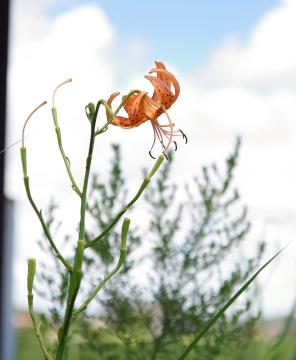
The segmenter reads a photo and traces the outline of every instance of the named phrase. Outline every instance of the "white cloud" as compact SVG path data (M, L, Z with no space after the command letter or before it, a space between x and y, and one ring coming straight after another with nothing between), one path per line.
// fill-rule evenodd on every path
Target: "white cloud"
M196 141L196 148L206 153L209 148L214 159L220 156L222 146L237 134L243 135L243 147L237 180L244 198L250 207L255 227L273 229L266 234L270 249L270 254L275 250L277 241L284 243L295 239L296 195L295 185L296 177L295 155L296 151L296 53L295 38L296 28L296 1L285 1L264 16L251 33L247 41L243 42L235 37L228 38L212 55L207 63L189 78L185 91L191 89L186 103L187 126L191 131L190 139ZM291 306L293 299L289 290L294 287L295 273L295 256L291 252L282 256L283 263L278 268L274 284L271 280L263 299L264 309L268 315L283 314ZM281 299L277 296L279 287L286 295ZM178 111L179 117L185 112L180 105Z
M81 149L84 142L79 134L84 134L87 129L87 121L84 114L84 106L90 101L96 101L100 97L106 97L114 86L114 69L110 55L114 36L112 28L102 11L94 6L85 6L51 19L42 16L36 17L28 13L21 13L16 12L14 22L15 26L12 32L9 68L9 127L10 141L14 141L21 133L22 125L28 113L40 102L45 99L49 101L49 107L51 107L51 97L54 87L62 81L70 77L73 77L73 84L67 85L58 92L56 102L60 116L60 123L66 144L80 144L72 147L72 155L81 158ZM40 165L40 157L43 153L44 159L48 159L51 154L55 154L50 146L54 140L54 135L50 111L42 109L31 121L28 127L28 134L32 133L35 136L29 136L26 142L35 146L35 150L30 155L30 160L38 162L41 173L47 174L51 170L45 160ZM8 163L15 167L15 160ZM49 143L48 150L45 142ZM14 168L11 173L16 173Z
M268 91L283 88L291 88L295 89L296 79L296 47L294 46L295 40L296 25L295 21L296 11L295 1L286 1L265 15L253 30L246 44L242 43L235 37L228 39L212 56L209 63L205 67L197 72L196 79L206 85L242 85L260 90Z
M242 135L244 142L243 151L244 159L249 165L241 164L241 184L248 199L252 199L251 206L260 207L265 210L270 206L284 206L296 210L294 184L296 174L291 164L293 163L296 144L296 128L295 124L296 114L295 100L296 96L296 48L293 44L293 37L296 30L296 24L293 20L296 15L296 7L294 1L285 1L279 6L265 15L253 30L245 44L241 43L237 40L231 39L213 53L209 62L195 73L195 77L189 78L190 98L186 105L190 110L191 120L188 128L195 128L194 133L198 141L204 141L212 145L227 142L236 134ZM265 195L257 201L256 180L265 184ZM250 187L244 179L249 179L250 172L259 176L253 176ZM286 177L285 186L281 186L283 177Z

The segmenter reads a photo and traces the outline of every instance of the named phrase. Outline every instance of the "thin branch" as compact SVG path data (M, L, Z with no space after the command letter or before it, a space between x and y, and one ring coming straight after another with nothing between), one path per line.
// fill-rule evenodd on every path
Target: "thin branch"
M119 212L103 231L103 232L94 239L86 243L85 248L86 248L90 247L94 245L102 238L109 233L109 231L113 228L128 209L130 209L133 204L137 201L148 185L152 177L156 172L164 159L164 155L160 155L151 171L148 176L144 179L137 193L136 194L128 204L119 211Z

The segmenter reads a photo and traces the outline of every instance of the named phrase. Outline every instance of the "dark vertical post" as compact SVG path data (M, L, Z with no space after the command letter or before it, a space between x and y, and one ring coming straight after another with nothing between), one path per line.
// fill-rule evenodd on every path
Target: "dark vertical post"
M8 35L9 13L9 0L1 0L0 3L0 150L5 149L6 111L6 106L7 74L8 44ZM4 211L5 207L4 194L4 155L3 152L0 156L0 356L1 360L9 360L4 358L4 354L2 350L4 346L5 339L4 318L4 305L5 301L3 283L5 276L7 263L4 260L4 256L6 252L6 248L4 232Z

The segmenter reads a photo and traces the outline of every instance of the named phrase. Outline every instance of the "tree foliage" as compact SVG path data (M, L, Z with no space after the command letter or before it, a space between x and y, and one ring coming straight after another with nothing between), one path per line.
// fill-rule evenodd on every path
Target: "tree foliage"
M145 218L141 227L132 229L128 237L128 252L124 266L118 274L110 280L97 299L89 314L77 317L71 340L81 354L82 360L87 352L94 355L96 359L176 359L176 352L180 353L214 313L229 299L236 289L257 266L264 250L264 244L260 244L257 253L250 259L243 256L239 250L242 242L246 241L250 226L247 209L241 202L239 193L233 184L234 174L238 161L240 142L238 138L233 152L226 160L224 166L212 165L203 167L200 173L181 189L171 181L173 154L169 154L168 159L158 172L155 182L148 187L145 197ZM89 239L104 229L108 223L125 203L128 195L128 185L122 170L120 146L112 145L113 155L107 180L98 175L93 175L90 197L87 210L89 227L87 235ZM217 359L238 344L244 345L249 338L255 319L251 310L254 295L251 289L241 303L215 325L192 355L192 359ZM119 256L120 234L115 229L87 252L87 261L84 269L83 286L85 297L102 277L113 268ZM59 271L48 272L44 266L38 286L39 293L50 300L52 307L49 314L43 315L44 321L53 326L60 322L60 310L65 304L65 286L67 277L60 264L48 250L42 239L39 245L50 255L53 266ZM54 219L56 205L50 205L48 213L48 226L59 228ZM65 244L71 243L72 239L65 237Z

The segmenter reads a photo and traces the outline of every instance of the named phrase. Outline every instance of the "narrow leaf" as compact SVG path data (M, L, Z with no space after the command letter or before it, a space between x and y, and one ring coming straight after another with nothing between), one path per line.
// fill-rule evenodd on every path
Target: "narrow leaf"
M256 278L261 272L264 268L268 266L288 245L279 251L262 266L234 295L208 322L183 353L179 358L178 360L182 360L186 358L188 354L192 351L195 346L200 340L208 331L215 323L225 312L235 301L249 286Z

